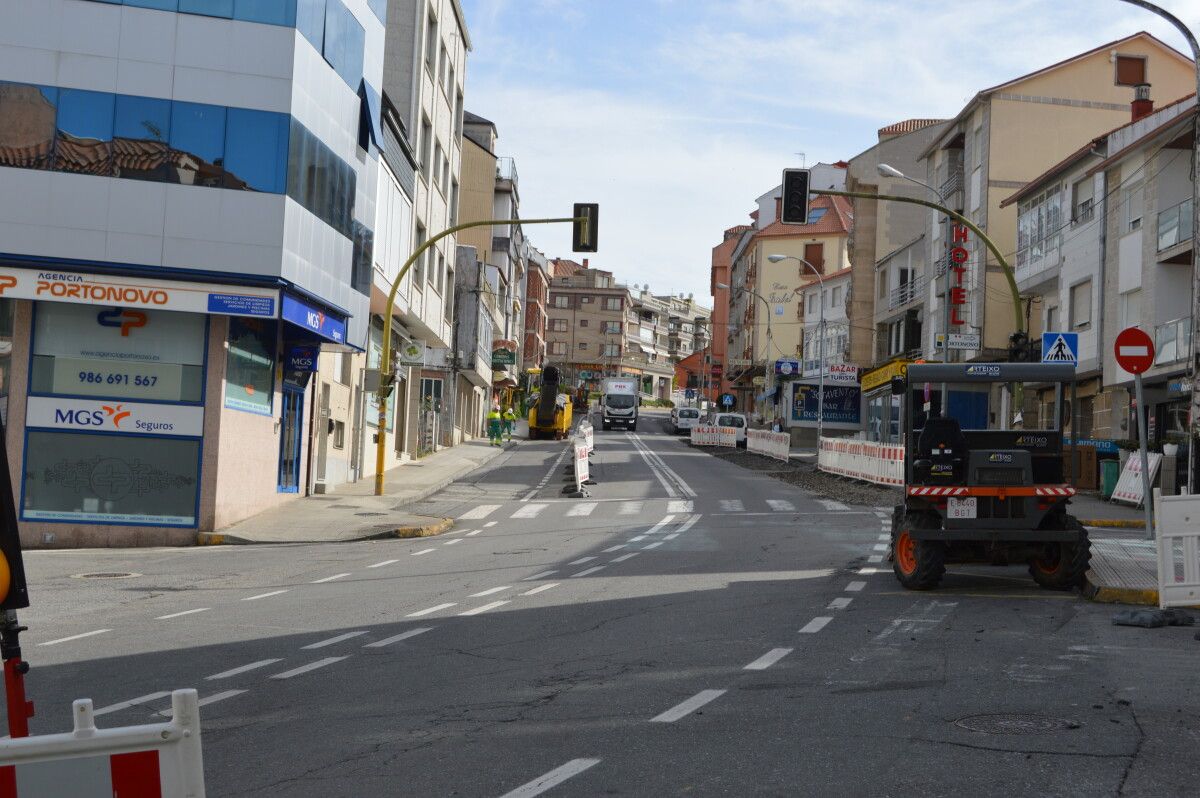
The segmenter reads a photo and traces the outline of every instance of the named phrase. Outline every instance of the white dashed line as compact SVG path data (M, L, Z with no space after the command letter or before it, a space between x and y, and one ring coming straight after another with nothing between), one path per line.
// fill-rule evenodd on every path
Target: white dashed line
M882 543L873 545L873 551L885 552L889 549L889 545Z
M482 530L475 530L470 532L466 533L465 537L472 537L477 535L481 533Z
M852 581L846 586L845 590L849 592L858 592L864 589L866 585L866 581Z
M432 548L428 548L422 550L411 553L411 556L419 556L437 551Z
M348 573L342 573L312 581L311 584L319 584L326 583L341 579L351 575Z
M702 516L700 513L693 515L679 527L676 534L678 534L686 532L698 522Z
M287 593L288 589L282 589L255 595L250 597L246 597L240 600L249 601L257 600Z
M571 507L566 514L567 517L578 517L590 515L598 505L596 502L582 502Z
M638 552L632 552L617 557L612 560L611 563L617 563L625 561L637 556Z
M240 689L234 689L221 692L208 696L197 701L196 707L205 706L246 693L248 690ZM168 708L156 713L156 715L164 717L171 717L173 714L173 708Z
M613 546L612 546L603 550L603 553L610 553L624 548L625 544L618 544Z
M572 760L561 766L505 794L500 798L533 798L549 790L570 778L598 764L602 760L581 758Z
M587 556L578 559L569 563L569 565L580 565L593 560L597 558L594 556Z
M501 505L481 505L476 507L459 517L460 520L468 520L483 519L501 507Z
M486 528L489 528L497 525L499 523L496 521L489 521L483 525L485 529Z
M743 512L745 508L743 502L738 499L723 499L719 501L720 507L723 512Z
M367 632L364 630L345 633L331 638L303 646L301 650L312 650L325 647L366 634Z
M765 670L789 654L793 652L793 648L775 648L765 654L744 667L745 670Z
M295 677L332 664L347 659L346 655L337 657L328 657L288 671L273 675L269 678L280 680Z
M228 670L206 677L207 680L214 680L226 678L262 668L280 661L280 658L273 658L258 661ZM161 695L168 695L164 693Z
M390 559L384 561L367 566L367 568L372 569L378 568L393 564L399 561L395 559Z
M867 562L872 563L881 563L883 559L883 554L875 554L867 557Z
M691 513L693 510L693 502L689 500L673 500L668 503L667 512L676 514Z
M197 608L195 609L187 610L156 617L155 620L162 620L175 618L199 613L208 611L212 608Z
M629 542L639 542L645 540L647 536L645 535L639 535L631 538Z
M821 504L823 508L829 511L842 511L850 509L846 504L837 501L818 499L818 503Z
M879 573L883 573L885 569L881 569L870 567L865 567L859 569L857 573L860 575L873 575Z
M848 597L838 597L833 599L827 607L830 610L840 610L844 609L852 602L852 598Z
M523 596L529 596L546 591L557 586L561 583L548 583L532 589L521 594Z
M439 604L422 610L407 614L406 617L421 617L446 609L456 606L456 602L449 602L447 603Z
M645 534L654 534L673 521L675 517L674 515L668 515L648 530Z
M589 575L604 569L606 567L602 565L598 566L594 566L586 569L578 573L571 575L571 578L577 578Z
M511 515L512 518L522 518L524 519L537 517L549 505L541 503L526 503Z
M113 631L110 629L99 629L91 631L40 643L37 645L44 646L49 646L72 641L89 637Z
M457 544L463 542L463 538L457 538L448 540L443 543L443 545L448 546Z
M702 691L672 708L651 719L651 722L661 722L665 723L677 721L724 694L727 690L718 690L711 689Z
M886 541L890 542L891 538L891 534L880 534L877 539L881 541Z
M511 586L499 586L476 593L469 596L471 598L476 598L494 594L506 590L511 589Z
M149 694L136 698L106 706L102 708L94 710L92 714L95 716L99 716L122 710L130 707L151 702L170 695L170 692L162 691Z
M813 619L798 631L802 633L810 634L818 632L834 619L829 616L821 616Z
M657 541L648 544L642 548L645 550L652 549L662 545L664 541Z
M795 512L795 507L791 501L777 499L769 499L765 501L771 508L774 512Z
M507 600L501 600L493 602L459 613L460 616L473 616L502 606L510 602Z
M521 580L522 581L535 581L554 574L558 572L555 570L547 570Z
M421 627L412 629L402 633L370 643L364 645L363 648L379 648L387 646L393 643L408 639L432 630L434 627Z

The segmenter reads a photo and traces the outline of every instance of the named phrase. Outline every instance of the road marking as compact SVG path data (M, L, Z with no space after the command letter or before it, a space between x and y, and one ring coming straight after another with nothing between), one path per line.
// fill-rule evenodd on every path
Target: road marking
M346 656L324 658L300 667L271 676L272 679L288 679L330 665L349 658Z
M665 541L674 539L678 537L678 533L671 533L673 534L665 535L663 539Z
M465 537L470 537L475 536L481 533L482 530L475 530L470 532L466 533Z
M483 519L501 507L501 505L489 504L487 505L481 505L476 507L459 517L460 520L468 520Z
M412 629L402 633L370 643L364 645L363 648L379 648L387 646L393 643L408 639L432 630L434 627L421 627Z
M710 689L702 691L672 708L651 719L651 722L674 722L684 717L726 693L726 690L718 690Z
M540 514L548 505L546 504L528 503L520 507L517 511L513 513L512 518L534 518Z
M676 514L693 513L693 502L690 500L673 500L668 503L667 512Z
M872 563L881 563L883 559L883 554L868 555L867 562Z
M795 507L791 501L777 499L767 499L766 502L774 512L795 512Z
M455 606L457 605L454 601L440 604L418 611L407 614L406 617L422 617L429 614Z
M611 563L617 563L625 561L637 556L638 552L632 552L617 557L612 560L611 559Z
M210 610L212 608L197 608L195 609L187 610L156 617L155 620L161 620L170 619L203 612Z
M590 515L598 505L596 502L584 502L574 505L565 515L569 517L578 517Z
M645 535L639 535L631 538L629 542L637 542L645 540L648 537Z
M350 575L349 573L339 573L331 576L316 580L312 580L311 584L318 584L330 582L346 577Z
M702 516L701 514L694 514L677 529L677 534L682 533L687 531L699 521Z
M846 608L851 602L853 598L847 597L838 597L833 599L827 607L830 610L841 610Z
M849 592L857 592L863 590L866 585L866 581L852 581L846 586L845 590Z
M473 616L504 605L511 602L507 600L501 600L493 602L459 613L460 616Z
M618 544L604 549L602 553L610 553L624 548L625 544Z
M870 567L863 567L856 572L860 575L872 575L885 572L886 569L882 569Z
M265 593L259 594L241 599L244 601L251 601L279 595L288 592L287 588L273 591Z
M566 446L559 454L548 471L535 488L529 491L520 501L526 502L532 499L549 481L554 475L560 464L568 453L573 451L573 446Z
M281 658L272 658L254 662L228 670L206 677L207 680L216 680L238 675L270 665L275 663L281 661Z
M719 501L720 507L723 512L743 512L745 508L743 502L739 499L723 499Z
M810 634L818 632L826 626L829 622L833 620L831 616L821 616L813 619L798 631L801 633L806 633Z
M873 545L873 550L879 552L885 552L889 550L889 545L881 543Z
M645 534L653 534L659 531L675 519L675 515L667 515L661 520L648 530Z
M321 648L363 635L367 633L364 629L361 631L357 631L345 633L331 638L303 646L301 650L312 650Z
M596 556L587 556L578 559L567 564L570 565L579 565L596 559Z
M825 509L831 511L849 510L850 508L846 504L833 500L817 499L818 503Z
M398 560L394 559L390 559L384 561L367 566L367 568L371 569L383 567L398 562Z
M157 700L171 695L170 692L162 691L149 694L136 698L106 706L102 708L94 710L92 714L95 716L99 716L122 710L127 708Z
M205 706L246 693L246 689L234 689L213 694L197 701L196 707ZM157 716L168 717L172 717L174 709L170 707L156 713Z
M605 566L601 565L599 566L594 566L586 569L578 573L571 575L571 578L576 578L585 576L599 571L605 568Z
M61 643L68 642L93 636L113 631L110 629L99 629L83 633L53 640L40 643L37 645L44 646L56 645Z
M571 760L565 764L505 794L500 798L533 798L549 790L572 777L587 770L602 761L595 759L580 758Z
M558 571L554 570L548 570L523 579L520 581L534 581L554 574Z
M640 513L644 503L640 501L624 501L618 511L618 515L636 515Z
M457 544L462 542L463 538L457 538L455 539L447 540L442 544L448 546Z
M532 589L521 594L523 596L530 596L550 589L559 585L561 583L548 583Z
M878 540L882 541L886 541L890 542L891 538L891 535L887 533L878 535Z
M676 490L665 482L659 472L666 473L678 488L678 492L685 497L696 497L696 493L681 476L668 465L657 452L653 451L636 433L627 433L629 438L663 484L670 498L676 498Z
M489 521L483 525L485 529L486 528L489 528L497 525L499 523L496 521Z
M791 648L775 648L765 654L742 668L748 670L765 670L795 650Z
M511 586L498 586L500 587L491 588L471 595L468 597L473 598L482 597L504 591L505 590L511 589Z
M422 550L411 553L411 556L419 556L430 553L436 550L432 548L428 548Z
M657 541L646 545L642 549L652 549L662 545L664 541Z

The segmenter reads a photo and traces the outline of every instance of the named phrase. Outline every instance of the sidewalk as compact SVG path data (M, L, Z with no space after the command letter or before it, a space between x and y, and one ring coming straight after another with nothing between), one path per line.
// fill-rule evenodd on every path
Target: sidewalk
M423 537L443 533L452 526L452 519L425 516L404 512L404 508L442 489L459 477L481 466L516 444L517 435L514 431L514 441L501 448L491 446L486 439L465 442L392 469L385 474L385 496L374 497L374 477L338 487L336 493L308 496L269 510L215 532L198 534L197 543L201 545L233 544L342 542L385 537Z
M1092 555L1084 593L1093 601L1158 606L1156 549L1155 542L1146 537L1143 510L1133 506L1108 502L1093 493L1081 493L1072 498L1070 510L1089 531Z
M1071 499L1070 512L1086 526L1132 529L1145 529L1144 510L1131 505L1114 503L1102 500L1097 493L1080 493Z

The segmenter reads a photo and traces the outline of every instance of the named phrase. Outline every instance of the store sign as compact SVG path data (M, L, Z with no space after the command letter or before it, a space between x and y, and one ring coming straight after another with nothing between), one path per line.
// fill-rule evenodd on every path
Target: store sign
M861 390L870 391L884 385L890 384L893 377L905 377L907 366L913 361L905 360L899 360L879 367L863 374L861 380Z
M846 386L825 384L823 388L824 402L822 407L824 423L837 423L860 424L861 390L856 386ZM798 422L816 422L818 409L818 385L803 383L793 383L791 420Z
M12 268L0 268L0 297L134 308L148 308L208 314L268 317L276 317L279 292L274 289L105 275Z
M493 369L502 369L503 367L516 364L516 355L517 345L516 341L504 339L497 339L492 342L491 364Z
M801 367L800 362L794 359L780 359L775 361L775 373L785 376L790 376L794 374L799 374Z
M153 435L199 437L203 435L203 407L166 404L153 404L108 400L71 399L55 397L30 396L27 403L26 425L32 428L41 428Z
M311 346L293 346L290 350L284 367L290 371L309 372L314 372L318 370L319 354L319 347Z
M965 325L965 321L959 314L959 309L967 303L967 293L964 285L967 268L965 264L969 257L967 249L963 246L968 240L968 229L960 223L956 223L952 229L952 247L950 251L950 261L955 283L950 290L950 303L951 307L950 324L954 326Z
M290 294L283 294L281 312L283 319L335 343L344 343L346 334L346 322Z
M839 363L833 363L828 365L825 380L825 384L844 385L858 385L858 368L855 364Z
M175 363L101 362L65 357L56 357L53 361L53 389L55 393L89 396L127 396L139 399L173 401L181 400L183 367Z

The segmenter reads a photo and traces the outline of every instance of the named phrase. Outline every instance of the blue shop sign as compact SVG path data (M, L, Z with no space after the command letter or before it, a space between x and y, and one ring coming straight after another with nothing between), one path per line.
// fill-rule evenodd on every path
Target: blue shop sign
M284 293L281 305L283 319L312 332L334 343L345 343L346 325L344 320L289 294Z
M292 371L313 372L317 371L319 352L319 347L313 346L292 346L289 352L285 367Z

